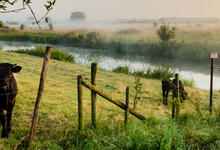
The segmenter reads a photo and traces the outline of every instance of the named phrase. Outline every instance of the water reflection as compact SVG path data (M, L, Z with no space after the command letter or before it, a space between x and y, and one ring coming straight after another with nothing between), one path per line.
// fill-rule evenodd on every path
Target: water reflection
M208 54L207 57L207 62L195 62L179 60L174 60L154 58L139 57L132 55L118 55L113 54L108 51L95 50L78 48L73 47L69 47L61 45L54 45L53 48L59 48L65 51L72 53L75 57L76 63L88 66L93 62L97 62L100 68L110 71L120 65L123 66L127 65L133 70L146 70L150 66L155 66L163 64L171 64L178 74L179 72L182 78L189 79L193 78L196 84L196 87L203 89L209 90L210 84L210 63L208 59ZM45 44L36 44L29 42L10 42L0 41L0 44L3 50L29 49L34 49L38 45L47 45ZM220 60L215 60L214 77L214 90L220 89Z

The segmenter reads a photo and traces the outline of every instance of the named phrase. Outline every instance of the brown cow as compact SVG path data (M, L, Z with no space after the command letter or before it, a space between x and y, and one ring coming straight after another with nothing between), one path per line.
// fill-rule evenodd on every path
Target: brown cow
M167 80L162 80L162 85L163 99L163 103L166 105L168 105L167 100L169 93L170 89L172 92L172 96L174 99L174 91L176 87L175 83L175 79L171 78ZM180 99L182 103L184 99L185 100L187 96L187 93L188 92L184 91L184 87L182 82L183 81L179 80L179 85Z
M2 133L1 137L3 138L7 138L11 130L11 125L10 123L12 115L12 111L15 103L16 97L16 96L18 92L17 86L15 78L13 74L14 73L21 72L19 71L23 68L22 67L15 65L7 63L0 63L0 121L2 125ZM2 110L6 110L6 117L4 111Z

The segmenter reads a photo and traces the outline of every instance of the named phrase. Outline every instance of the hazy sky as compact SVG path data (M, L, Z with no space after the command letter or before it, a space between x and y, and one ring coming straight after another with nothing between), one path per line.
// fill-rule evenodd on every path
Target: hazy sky
M126 18L149 18L172 17L220 17L220 0L58 0L54 9L49 15L55 20L64 20L70 17L71 12L76 11L81 11L85 12L88 19L91 20L95 19L96 20ZM17 14L14 13L10 14L0 14L0 19L9 20L16 20L20 19L25 21L27 17L31 15L28 10ZM35 11L39 16L43 14L43 3L41 2L46 2L46 0L31 0L33 1L32 5Z

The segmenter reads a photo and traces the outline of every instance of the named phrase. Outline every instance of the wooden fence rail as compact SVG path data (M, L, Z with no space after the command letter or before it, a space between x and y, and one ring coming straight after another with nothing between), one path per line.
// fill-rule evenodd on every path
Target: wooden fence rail
M122 109L126 110L124 109L126 109L126 105L120 101L112 97L111 96L100 89L93 85L88 82L87 82L82 79L82 84L89 89L95 92L102 97L106 99L116 105ZM136 117L141 120L146 120L146 118L144 116L129 108L129 112Z

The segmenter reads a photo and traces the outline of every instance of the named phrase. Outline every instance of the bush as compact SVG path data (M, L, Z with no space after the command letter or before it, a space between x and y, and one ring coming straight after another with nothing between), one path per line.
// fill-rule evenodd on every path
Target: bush
M53 59L63 61L74 63L75 63L75 59L74 56L68 53L64 52L59 49L54 49L51 54L51 59ZM36 49L32 50L15 50L12 52L21 53L27 54L35 56L44 57L45 55L45 47L41 46L38 46Z
M157 33L160 39L164 42L166 42L174 38L175 38L176 34L176 28L173 27L172 30L169 26L169 25L164 24L162 25L161 25L159 29L158 28Z
M53 30L53 24L51 23L48 24L50 30Z
M0 22L0 28L4 28L5 25L4 24L1 20Z
M26 25L22 24L20 26L20 30L24 30L25 26Z
M157 22L153 22L153 26L155 29L158 25L158 23Z
M81 35L81 40L84 46L90 48L98 48L100 43L102 39L102 36L97 32L90 32L84 35Z

